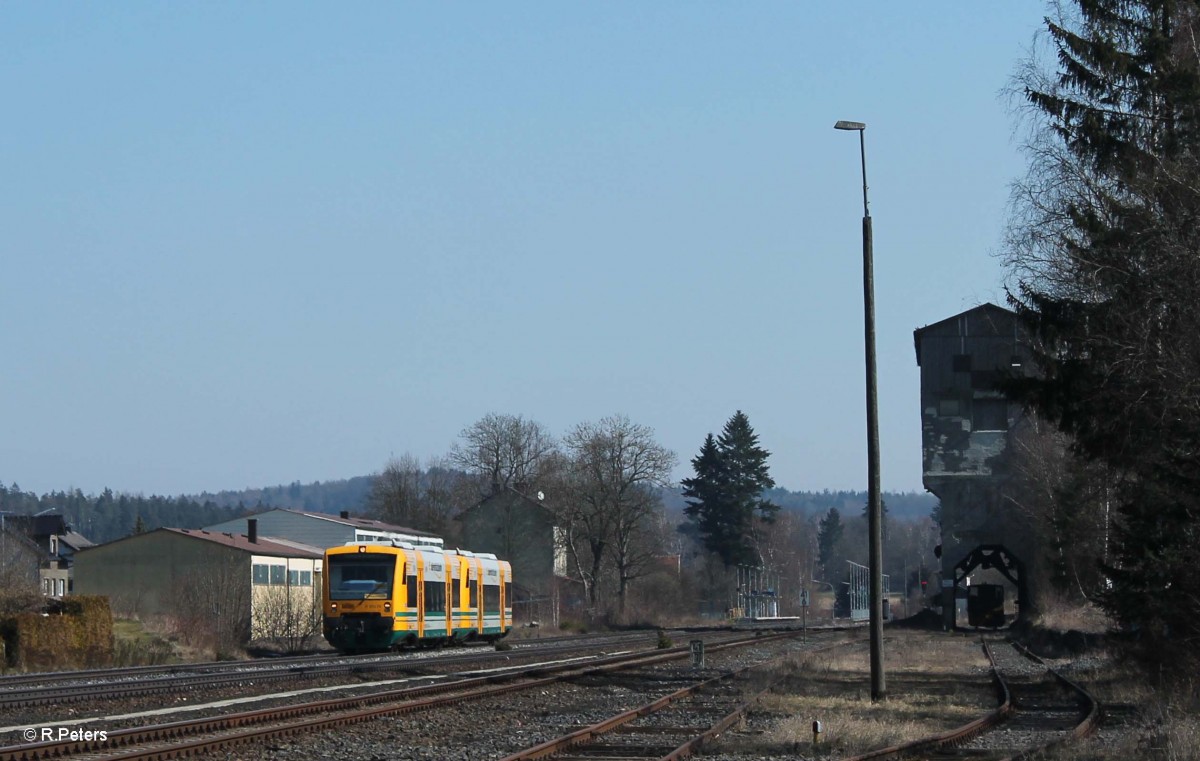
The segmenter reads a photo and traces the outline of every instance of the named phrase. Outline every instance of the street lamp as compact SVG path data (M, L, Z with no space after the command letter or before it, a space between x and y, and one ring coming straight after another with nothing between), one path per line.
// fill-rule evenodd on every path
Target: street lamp
M871 691L873 701L882 701L886 696L882 646L882 508L881 504L876 355L875 348L875 315L873 290L873 235L868 203L865 152L865 123L840 120L834 124L835 129L858 132L860 137L860 153L862 166L864 215L862 224L863 252L864 325L868 454L868 492L870 636Z

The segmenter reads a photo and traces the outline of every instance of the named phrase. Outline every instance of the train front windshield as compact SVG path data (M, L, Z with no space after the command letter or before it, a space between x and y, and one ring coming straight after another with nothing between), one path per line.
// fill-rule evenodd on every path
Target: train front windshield
M335 555L330 558L328 571L329 577L330 599L337 600L387 599L391 597L396 560L394 556L377 554L362 553L353 555Z

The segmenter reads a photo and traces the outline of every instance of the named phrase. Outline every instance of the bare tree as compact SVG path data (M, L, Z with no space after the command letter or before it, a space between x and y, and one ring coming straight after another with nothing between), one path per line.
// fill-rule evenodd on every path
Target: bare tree
M517 416L490 413L460 433L460 441L452 445L448 460L477 478L481 495L494 494L506 487L531 488L541 480L544 460L557 449L555 440L540 423Z
M421 472L419 460L407 453L399 458L394 457L389 460L382 471L374 476L367 500L368 512L377 519L389 523L416 528L416 522L420 509L421 490L420 486Z
M379 520L443 536L456 531L452 518L455 512L468 506L478 496L474 486L464 482L461 473L447 466L445 459L433 458L427 469L423 469L418 459L407 453L401 457L389 460L383 471L375 475L368 501L368 513Z
M663 508L657 488L666 485L676 461L675 454L656 442L651 428L632 422L623 414L604 418L596 423L580 423L566 436L565 445L570 455L572 493L567 508L573 533L579 531L590 552L590 566L584 574L591 582L589 592L594 608L598 603L596 583L609 554L615 567L619 611L623 612L630 582L643 573L649 561L661 548L645 541Z
M1027 564L1028 573L1041 575L1047 584L1072 598L1091 599L1105 586L1100 566L1105 559L1110 521L1109 503L1115 490L1114 478L1103 463L1082 459L1072 449L1070 437L1035 415L1030 415L1013 434L1007 455L1014 478L1005 495L1038 545L1041 555Z
M432 458L425 471L421 499L422 513L424 524L423 529L442 536L449 543L456 537L462 529L453 518L458 512L472 505L479 495L474 484L464 477L461 472L454 468L447 458Z
M215 659L229 658L249 639L251 600L249 568L243 563L224 562L216 564L206 564L181 575L172 586L170 615L176 628L186 641L211 648Z
M317 598L312 587L275 584L257 588L254 593L253 636L269 640L283 651L289 653L299 652L309 647L321 631L321 614Z
M0 529L0 615L27 611L44 602L38 590L38 570L41 551L35 543L16 532Z

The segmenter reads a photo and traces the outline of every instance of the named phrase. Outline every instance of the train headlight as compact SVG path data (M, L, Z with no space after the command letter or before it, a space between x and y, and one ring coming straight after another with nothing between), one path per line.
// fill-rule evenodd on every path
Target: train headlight
M392 605L390 601L385 601L384 606L385 613L386 612L390 612L392 608Z
M330 606L332 611L336 611L337 609L337 604L338 603L334 602L330 604Z

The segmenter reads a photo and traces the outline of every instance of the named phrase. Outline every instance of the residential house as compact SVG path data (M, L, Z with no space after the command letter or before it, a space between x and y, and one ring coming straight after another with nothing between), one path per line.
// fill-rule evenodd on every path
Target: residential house
M30 515L8 513L3 515L0 525L8 532L25 537L37 550L38 557L34 566L37 570L38 586L46 597L61 598L72 591L74 553L80 549L93 546L92 542L69 526L62 515L55 513L42 513Z
M492 553L512 564L514 598L514 619L518 621L544 620L557 626L561 608L575 603L581 595L579 584L568 577L565 539L554 512L545 502L542 494L529 495L513 487L504 487L456 516L462 525L463 548L475 552Z

